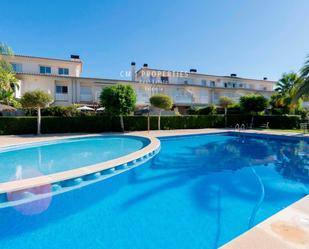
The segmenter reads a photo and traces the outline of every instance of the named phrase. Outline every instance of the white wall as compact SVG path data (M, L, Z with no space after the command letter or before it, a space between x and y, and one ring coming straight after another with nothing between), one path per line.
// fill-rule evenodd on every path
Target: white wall
M81 73L81 63L70 61L65 61L49 59L26 57L12 56L14 57L4 57L5 60L11 63L15 63L23 65L22 66L22 72L24 73L39 74L40 72L40 66L50 66L51 68L51 74L56 75L58 75L58 68L68 68L69 70L69 76L79 77Z
M55 105L68 105L74 103L79 103L83 102L92 103L94 102L99 103L99 98L102 88L111 85L107 80L76 78L68 78L47 76L19 75L21 78L21 94L38 89L43 90L51 94L55 99ZM218 102L220 96L227 96L237 100L243 95L254 93L256 90L249 91L237 89L227 89L199 87L182 85L148 84L122 82L125 84L130 84L135 89L137 96L137 104L143 105L145 104L149 104L149 99L152 95L162 93L171 96L175 104L182 105L204 105ZM60 100L61 98L57 100L57 96L55 92L56 88L56 85L66 85L68 88L68 93L66 97L67 101ZM262 92L264 96L269 97L273 92ZM87 96L82 96L83 92L88 93ZM81 91L84 87L87 91ZM116 81L113 83L122 83Z

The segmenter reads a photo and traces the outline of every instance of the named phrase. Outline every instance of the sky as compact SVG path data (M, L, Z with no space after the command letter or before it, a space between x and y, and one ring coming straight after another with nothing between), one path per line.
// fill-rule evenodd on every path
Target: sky
M309 0L153 0L79 0L71 1L56 0L44 2L36 0L21 1L3 1L0 6L1 10L0 21L0 42L5 42L18 54L67 59L72 54L79 54L84 64L82 76L104 78L123 79L120 74L122 70L129 70L132 60L140 67L147 62L150 68L185 71L194 68L203 73L218 75L227 75L234 73L241 77L245 77L261 79L265 77L276 81L285 72L293 71L298 72L309 52Z

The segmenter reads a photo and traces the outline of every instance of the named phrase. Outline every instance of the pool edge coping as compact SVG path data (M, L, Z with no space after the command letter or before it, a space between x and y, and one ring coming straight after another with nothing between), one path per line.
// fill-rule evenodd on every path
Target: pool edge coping
M74 179L110 169L133 162L133 163L160 149L160 140L155 137L143 135L127 134L121 134L125 136L138 137L149 139L150 143L148 145L141 149L124 156L101 163L91 165L74 169L36 177L20 180L8 182L0 183L0 195L3 194L9 193L36 188L41 186L52 185L52 184L69 180ZM83 135L75 136L73 137L91 137L98 136L98 134L92 134L90 135ZM15 144L12 146L21 146L29 143L21 143L19 144ZM68 139L66 138L60 138L56 140ZM55 140L53 139L49 140L45 140L44 142ZM44 141L39 141L38 144ZM0 148L5 148L2 145ZM116 135L114 134L108 134L111 135Z
M262 222L223 245L218 249L259 249L263 248L280 249L307 249L309 245L309 195L306 195L301 199L293 203L287 207L271 216Z

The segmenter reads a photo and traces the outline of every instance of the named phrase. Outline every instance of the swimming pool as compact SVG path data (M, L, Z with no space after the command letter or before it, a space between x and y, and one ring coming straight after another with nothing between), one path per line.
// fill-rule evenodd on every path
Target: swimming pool
M309 193L309 148L308 142L280 139L226 135L208 135L161 138L161 151L155 158L140 166L102 181L53 197L47 210L37 215L25 215L33 205L0 209L0 247L13 249L26 248L131 248L137 249L168 248L217 248Z
M36 177L42 175L47 175L74 169L108 161L113 159L118 158L139 150L150 144L150 140L143 137L129 136L94 136L90 137L64 139L53 141L20 146L14 146L0 150L0 183Z

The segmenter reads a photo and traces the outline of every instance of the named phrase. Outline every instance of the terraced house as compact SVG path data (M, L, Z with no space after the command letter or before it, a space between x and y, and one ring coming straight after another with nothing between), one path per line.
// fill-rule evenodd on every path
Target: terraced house
M163 93L169 95L173 98L175 104L180 110L192 106L196 105L200 106L218 102L220 96L227 96L237 100L244 95L252 93L259 93L269 98L273 92L275 81L270 81L265 77L261 79L252 79L237 77L236 73L228 76L218 76L199 73L196 69L181 72L155 69L149 68L148 64L144 64L139 70L136 70L136 64L132 61L130 73L132 80L124 80L84 77L82 76L83 64L78 55L72 55L69 60L18 55L10 56L0 55L0 57L11 63L15 71L20 82L20 88L16 93L16 97L20 97L27 91L38 89L43 90L49 93L54 97L54 105L69 105L75 103L94 105L99 102L99 96L101 91L104 87L119 83L131 85L136 91L138 98L138 104L141 106L149 104L149 99L153 94Z

